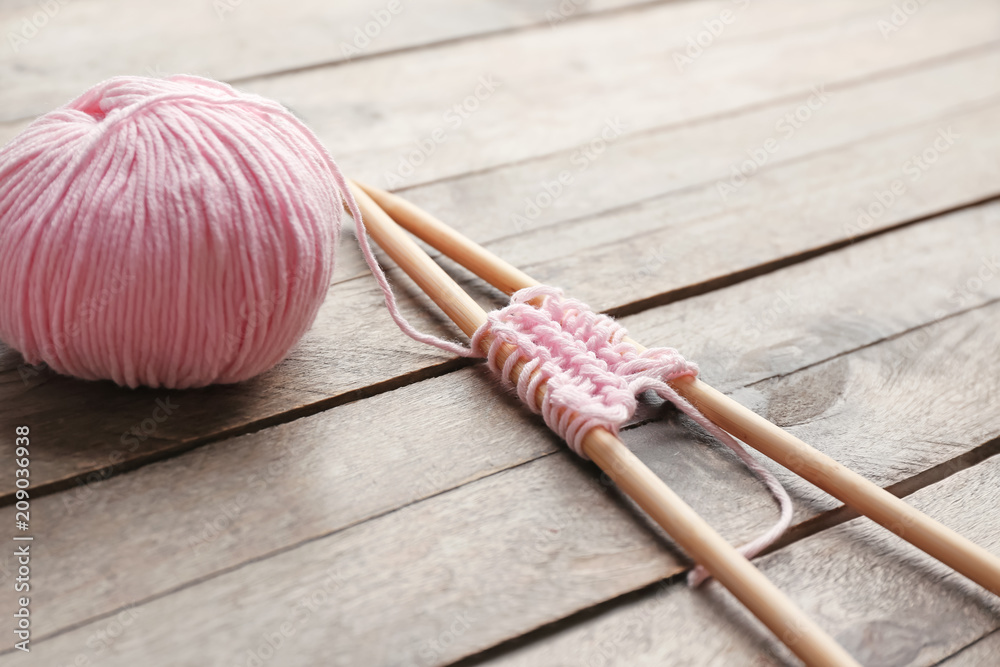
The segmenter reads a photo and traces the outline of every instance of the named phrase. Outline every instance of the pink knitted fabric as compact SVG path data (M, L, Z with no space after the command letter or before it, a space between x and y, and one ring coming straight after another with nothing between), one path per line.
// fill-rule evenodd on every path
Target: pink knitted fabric
M780 519L770 530L739 549L747 558L752 557L774 542L790 524L792 513L791 501L781 483L754 459L733 437L718 427L672 389L668 382L681 376L697 374L697 366L687 361L673 348L653 348L640 353L626 340L627 331L611 317L595 313L582 301L564 297L560 290L545 285L516 291L507 307L491 312L472 340L472 349L481 350L485 340L489 340L487 358L490 369L506 383L515 387L519 398L533 411L541 414L550 428L565 439L575 453L586 459L582 444L585 434L595 427L603 427L615 434L636 410L638 394L650 390L669 401L733 451L770 489L781 509ZM497 355L505 342L517 348L500 367ZM702 567L692 571L689 581L695 586L708 576ZM517 380L513 379L514 366L523 359L525 365ZM537 400L537 389L544 383L547 388L540 406ZM528 302L541 298L537 307Z

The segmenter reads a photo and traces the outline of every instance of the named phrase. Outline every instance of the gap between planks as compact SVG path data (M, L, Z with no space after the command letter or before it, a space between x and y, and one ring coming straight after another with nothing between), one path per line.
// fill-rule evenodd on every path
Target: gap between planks
M553 28L547 20L493 30L441 39L431 43L410 45L372 52L364 52L349 59L340 58L267 72L228 79L227 83L234 85L291 75L323 69L339 67L358 62L420 51L446 47L478 40ZM565 17L560 23L580 23L592 19L599 19L609 16L645 10L655 6L667 4L677 4L677 0L645 0L634 4L598 10L585 11Z
M389 516L426 501L452 492L463 487L516 469L564 452L557 450L526 459L508 467L409 501L391 509L353 521L326 533L319 534L194 578L150 596L132 601L127 608L138 607L198 585L255 563L265 561L317 541L331 537L367 522ZM474 667L522 646L530 644L578 625L581 621L599 616L628 602L638 600L667 585L684 585L690 566L673 575L599 603L565 617L556 619L520 636L503 642L449 664L449 667ZM898 497L903 498L981 463L1000 453L1000 436L960 455L885 488ZM790 526L785 536L755 557L763 557L824 531L860 517L854 510L842 505ZM120 607L66 625L53 632L38 637L35 641L44 642L97 621L114 616L127 607ZM0 657L14 650L0 650ZM637 423L629 427L633 428L642 425Z
M139 455L87 473L87 484L106 480L158 462L168 460L209 444L257 432L275 426L291 422L323 412L327 410L373 397L433 378L440 377L477 363L477 359L457 357L325 398L294 408L279 412L201 437L177 442L176 446L156 450L147 455ZM80 475L74 475L33 486L33 497L40 498L78 487ZM10 505L15 501L15 491L0 495L0 508Z
M935 663L932 667L995 667L997 655L1000 655L1000 630L994 630L962 648L939 662Z
M845 239L731 273L717 278L668 291L608 309L603 312L614 317L623 317L682 300L702 295L737 284L841 250L854 244L863 242L950 214L1000 201L1000 194L994 194L986 197L947 208L865 233L849 239Z
M562 642L563 647L568 637L585 638L592 650L597 650L605 644L598 639L608 633L600 633L600 625L602 621L611 626L631 609L645 602L649 605L644 611L650 615L656 614L657 597L671 590L676 592L683 587L683 581L676 576L661 580L554 621L525 634L500 643L476 653L448 663L446 667L477 667L490 664L508 665L515 661L520 665L525 663L507 659L532 650L542 649L549 642ZM967 653L972 661L969 666L984 667L994 665L996 647L1000 646L1000 630L996 630L995 625L973 641L951 649L952 653L934 660L933 665L945 665L958 667L967 663L956 658ZM968 582L921 553L915 560L933 565L934 573L926 572L922 575L937 584L942 580L951 580L957 590L964 591L974 604L976 592L982 592L986 599L992 599L992 595L975 585L964 585ZM714 658L711 664L719 664L720 655L728 655L725 664L735 664L736 658L752 655L749 651L729 646L724 649L716 646L717 653L708 652L707 657ZM649 664L650 656L644 656L646 660L640 660L638 655L624 657L612 654L607 664ZM982 456L979 463L985 462L1000 451L1000 438L996 438L979 448L990 452ZM865 545L855 542L845 548L873 549L877 558L893 557L878 549L876 545ZM868 521L862 531L888 539L879 533L879 527ZM740 627L739 619L729 618L724 609L716 609L723 622L731 622ZM761 664L772 664L771 659L781 664L787 664L780 656L768 652L770 660L761 659ZM880 640L876 635L856 645L855 650L867 644L878 644ZM898 661L877 660L869 664L904 665L903 661ZM903 547L903 551L898 553L909 565L912 552ZM764 657L766 646L752 646L759 659ZM816 535L836 525L830 525L802 537ZM788 543L777 548L768 550L768 554L776 552L795 543ZM831 613L835 617L847 613L838 608ZM700 594L709 598L716 597L711 590ZM970 465L954 472L971 471L975 466ZM754 634L754 628L744 626L742 631ZM762 556L764 569L768 570L768 559ZM896 613L906 613L906 609L895 608ZM531 664L539 664L537 652L535 662L527 661ZM860 572L859 566L850 568L855 572ZM906 660L906 665L921 664ZM952 475L947 475L937 481L943 481ZM684 590L683 594L690 595L690 590Z
M788 158L770 160L753 175L766 174L777 169L803 163L877 140L908 133L938 123L952 121L968 114L1000 106L1000 94L954 107L938 115L917 119L884 131L868 134ZM979 198L956 204L835 242L775 260L771 268L766 264L745 269L748 279L872 237L928 219L992 201L1000 194L992 193ZM536 224L529 231L550 230L640 209L645 205L664 201L674 196L703 190L719 179L707 178L650 195L615 204L579 215ZM629 142L643 136L659 134L683 128L696 127L801 100L801 93L739 108L729 112L698 117L693 122L673 123L623 135ZM654 295L605 310L607 314L617 317L636 313L646 309L717 289L712 281ZM575 147L481 169L404 186L392 191L398 194L484 175L562 155L569 155ZM930 65L953 60L952 56L1000 50L1000 41L927 60ZM853 80L841 85L830 85L830 90L847 89L881 80L881 73ZM490 248L516 237L521 233L512 233L481 240L481 245ZM367 277L367 270L358 269L354 274L334 280L333 284L342 284ZM378 250L382 265L392 270L395 265ZM424 247L433 258L442 258L436 249ZM621 236L614 241L620 243L636 237ZM785 259L791 260L787 265L779 264ZM689 294L683 291L689 287L694 290ZM720 276L723 281L729 276Z
M342 56L324 59L318 62L285 66L275 70L216 77L233 84L260 82L319 70L330 69L358 62L363 63L377 60L385 56L404 55L476 41L556 28L588 22L588 19L600 20L619 15L654 10L663 5L698 5L690 0L679 2L671 0L625 0L626 4L595 9L589 8L586 4L575 7L573 12L560 18L558 25L552 23L547 13L544 21L539 18L529 17L522 23L513 23L497 29L447 36L421 44L405 44L395 47L367 50L350 58ZM822 25L873 14L879 10L867 7L861 9L853 8L844 13L829 18L795 24L795 28ZM753 40L759 35L764 38L778 31L787 31L788 26L781 26L776 29L734 35L728 34L728 41L735 42ZM4 123L14 124L31 119L33 114L20 114L5 118ZM713 15L721 3L708 3ZM684 45L679 42L676 47L680 49Z
M542 640L578 625L581 621L597 617L628 602L640 600L668 585L684 585L689 567L671 576L596 604L565 617L556 619L520 636L503 642L449 664L447 667L475 667L516 649ZM508 467L412 500L391 509L354 521L327 533L317 535L195 578L142 599L132 601L127 608L137 607L201 584L228 573L297 549L307 544L330 537L364 523L394 514L415 505L456 490L462 487L521 467L563 452L554 451L524 460ZM1000 438L996 438L972 450L887 487L894 495L903 498L976 465L1000 453ZM836 527L859 516L855 511L845 506L841 506L791 526L785 536L757 556L762 557L826 530ZM113 617L126 607L120 607L105 613L95 615L67 625L52 633L38 637L36 641L44 642L100 620ZM996 631L965 647L962 652L980 641L1000 632ZM634 428L648 422L631 424L628 428ZM11 651L0 651L1 656Z
M523 16L518 16L517 9L512 7L510 15L498 19L495 26L478 28L472 22L459 28L465 33L446 30L444 34L425 42L418 41L425 38L419 22L415 26L407 25L410 35L417 36L396 46L367 48L359 46L361 53L350 55L340 53L334 57L325 57L319 54L320 60L312 62L302 58L297 58L298 64L290 64L271 70L264 69L272 63L261 64L259 70L228 75L224 73L213 77L231 84L261 80L317 69L332 67L376 59L381 56L389 56L415 52L425 49L445 46L473 40L518 33L549 24L551 20L547 14L543 15L539 8L525 8ZM626 3L633 2L648 7L659 4L663 4L670 0L619 0L626 5L617 5L613 3L602 8L591 8L591 3L575 7L572 13L561 17L560 24L579 22L581 18L591 14L603 16L612 15L631 6ZM153 57L151 53L142 54L126 47L113 54L121 60L132 60L127 69L120 66L126 63L115 62L116 67L99 69L98 73L107 76L126 74L135 74L142 64L136 65L134 60L147 61ZM367 7L359 7L361 14L352 16L349 12L336 18L336 23L340 25L360 28L373 18L366 10L381 9L385 2L380 5L373 2ZM209 56L200 60L196 67L181 68L181 72L212 76L211 71L222 62ZM243 62L269 60L251 46L248 52L237 53L230 56ZM266 44L262 52L269 50L267 35L262 34L242 35L243 41L242 47L246 49L246 42ZM102 3L98 2L96 7L92 7L88 18L92 21L100 21L102 13L113 9L108 2ZM182 17L191 21L204 20L206 17L188 14L194 7L190 4L179 7L173 18ZM15 28L17 19L24 17L13 9L5 15L0 16L0 24ZM13 124L32 119L34 114L22 113L16 114L4 117L3 124ZM152 76L166 76L160 70L160 63L147 64L143 73ZM320 13L312 18L329 24L334 17ZM424 13L436 20L435 11L440 11L441 7L423 8ZM201 33L205 39L219 40L219 33L209 34ZM158 36L170 39L179 37L168 29L166 33ZM462 24L462 15L458 17L452 16L451 25ZM56 77L67 78L67 72L54 72ZM349 44L349 39L343 34L342 45ZM65 100L52 100L53 106ZM77 93L67 94L63 97L69 98ZM328 36L326 44L332 43ZM238 41L229 36L230 41ZM12 85L17 88L17 82ZM410 4L404 1L403 5ZM223 21L220 15L219 22ZM379 33L376 38L383 34Z
M831 91L840 91L891 79L1000 49L1000 40L997 40L914 61L824 85ZM809 90L805 89L741 106L701 115L688 119L675 121L624 133L623 138L634 139L734 118L773 107L793 103L798 104ZM570 146L467 171L460 174L448 175L407 184L394 189L384 188L391 192L402 195L409 191L491 173L513 167L572 153L579 146ZM619 205L594 213L595 217L657 199L677 190L671 191ZM895 128L891 131L867 136L825 149L831 150L890 134L897 130L920 125L923 121L917 121L912 124ZM783 164L791 164L798 160L821 154L825 151L813 151L792 159L770 161L762 168L761 172ZM429 248L429 254L435 257L436 250ZM506 237L498 237L490 240L494 242ZM682 189L698 187L693 184ZM710 179L700 184L711 183Z
M792 371L775 373L746 384L748 388L771 380L784 378L820 365L849 355L885 342L894 340L916 332L922 329L978 309L991 306L999 302L1000 298L993 298L973 306L943 315L916 326L910 327L858 346L851 350L839 352L819 361L808 363Z

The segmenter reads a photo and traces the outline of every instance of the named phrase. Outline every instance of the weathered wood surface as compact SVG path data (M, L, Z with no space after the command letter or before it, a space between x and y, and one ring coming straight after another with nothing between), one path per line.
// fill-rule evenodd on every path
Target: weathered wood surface
M829 8L808 8L782 0L757 0L751 5L735 7L731 0L682 3L642 0L576 0L550 4L495 0L483 3L455 3L444 0L397 0L387 21L388 0L341 3L300 2L290 6L273 1L246 3L241 0L184 0L165 7L161 3L102 0L68 3L57 0L58 8L21 1L0 6L0 27L7 43L0 59L0 76L10 90L0 105L0 122L10 123L37 115L76 96L82 88L117 74L160 76L182 72L240 81L356 62L387 54L517 30L539 32L542 39L556 27L561 30L588 16L661 4L670 15L672 32L660 35L671 51L685 48L687 38L705 29L704 21L717 19L721 11L741 9L738 20L727 25L721 38L736 39L881 10L872 0L851 0ZM357 32L367 28L371 37L367 45ZM90 30L97 19L104 30ZM665 65L678 72L672 58Z
M942 667L991 667L996 664L997 658L1000 654L1000 629L995 631L979 640L947 659L941 662Z
M948 665L997 665L997 629L1000 625L1000 600L868 521L859 519L803 540L759 560L760 568L811 616L835 636L864 665L875 667L913 667L933 665L989 632L994 634L941 664ZM500 657L473 663L501 667L600 665L774 665L797 664L785 648L714 582L704 592L687 589L681 584L655 586L614 606L607 612ZM924 512L1000 554L1000 516L995 510L1000 500L996 479L1000 472L1000 459L994 458L913 494L908 500Z
M51 3L17 1L0 4L0 33L6 38L0 68L5 94L0 102L0 121L34 116L77 96L83 88L115 75L162 76L175 73L188 73L228 80L274 75L285 71L326 65L520 28L558 25L594 13L643 4L640 0L599 0L569 4L563 13L558 6L502 0L460 4L446 0L369 0L346 2L298 2L226 0L175 0L166 4L152 0L83 0L75 2L56 0Z
M758 3L740 17L761 25L761 34L743 39L717 39L691 66L679 71L672 54L684 48L694 26L687 20L677 23L678 12L693 12L697 22L714 17L697 3L667 3L594 21L580 21L554 31L530 31L364 61L353 66L323 69L247 83L246 88L282 101L308 122L347 170L357 178L394 187L436 180L581 146L599 136L608 119L621 118L633 133L736 111L782 98L800 105L816 86L841 84L997 43L1000 7L988 0L957 0L945 7L925 6L889 41L876 28L885 6L866 2L856 15L840 4L804 6L791 0ZM483 76L497 81L491 92L481 87L479 100L456 127L444 114L475 92ZM409 157L439 127L446 136L425 151L425 159ZM400 160L414 162L414 173L400 173ZM386 172L395 172L400 180L387 180ZM786 16L799 17L798 25L790 24ZM431 82L424 72L436 73Z
M765 173L793 161L804 161L799 167L788 166L789 183L779 195L780 179L771 176L766 188L778 198L795 199L817 187L824 191L836 184L815 182L825 165L820 159L823 152L837 152L842 161L855 160L863 164L890 149L898 160L894 174L882 174L888 182L897 177L904 162L912 157L898 136L918 126L949 123L957 112L1000 101L1000 47L993 47L916 69L884 73L872 80L824 86L825 101L796 130L785 117L821 100L811 92L719 117L700 118L684 124L633 134L627 127L622 136L610 142L588 162L581 145L537 158L403 189L406 197L462 229L464 233L507 257L516 254L522 263L539 263L574 251L562 247L569 242L573 250L663 227L667 216L682 215L686 226L697 222L695 211L710 219L729 209L750 210L761 207L760 187L741 197L721 196L719 183L730 183L733 171L772 138L779 146L761 167ZM367 272L357 253L350 253L337 268L341 281ZM845 218L832 228L841 229L857 218L853 201L842 201L826 215ZM680 258L664 250L648 255L649 265L632 278L648 278L659 265ZM978 158L992 154L993 146L974 141L964 147ZM870 231L904 220L906 212L889 212L885 221L874 221ZM556 197L550 197L545 185L554 190L566 170L573 178ZM864 183L848 183L844 193L871 197ZM678 196L680 200L663 213L650 214L648 205L668 206Z
M995 460L953 474L997 449L998 317L1000 313L1000 144L994 127L1000 105L1000 6L983 0L927 4L887 39L877 28L893 6L865 0L813 5L790 0L574 3L568 20L549 27L545 4L494 1L477 6L432 0L406 7L359 58L342 62L336 34L349 34L380 3L300 3L276 15L271 4L228 2L222 21L211 2L157 4L83 0L69 4L17 55L0 54L0 142L40 112L109 74L193 71L230 79L287 103L316 129L349 173L382 184L419 141L445 126L448 138L398 183L408 196L532 273L625 318L635 337L648 344L672 344L701 363L705 379L876 481L906 493L946 476L914 497L995 549ZM279 641L273 664L443 664L460 658L529 664L722 664L784 661L771 638L714 586L704 595L671 585L663 596L649 586L687 567L662 534L490 382L480 364L467 369L399 335L349 241L342 249L335 284L314 329L284 364L249 384L191 392L129 391L25 368L13 352L0 346L0 430L30 422L38 444L32 476L48 497L36 499L40 580L33 602L37 662L57 664L244 664ZM766 565L769 574L868 664L993 664L997 605L864 521L823 531L844 517L831 499L779 470L795 499L798 528ZM772 499L745 470L667 411L663 419L626 431L626 442L730 539L740 542L774 520ZM728 8L738 19L682 72L671 59L692 35ZM404 308L424 329L452 331L406 280L394 275ZM746 183L720 195L732 168L773 138L780 147ZM456 128L442 114L471 94L483 75L501 82ZM905 190L863 230L856 217L898 178ZM565 169L578 169L562 194L525 217L525 198L536 199ZM580 165L581 151L619 116L624 130ZM12 560L0 556L0 606L11 608ZM38 7L20 0L0 7L0 28ZM645 603L665 612L646 626L621 611ZM812 102L808 119L786 136L777 123ZM0 481L0 522L11 524L10 479ZM934 163L912 175L907 161L933 148ZM105 481L94 481L188 449L196 450ZM491 649L526 633L515 653ZM361 334L374 345L360 351L344 337ZM885 577L867 588L861 574L873 572ZM498 295L471 282L484 303ZM844 248L853 236L881 235ZM941 132L955 140L936 150ZM0 663L22 664L8 651Z
M895 179L908 179L901 167L911 156L933 145L941 128L952 127L961 137L888 209L867 231L892 226L996 194L1000 176L1000 138L991 130L998 107L981 108L979 94L958 100L958 109L971 104L972 110L946 112L943 118L862 142L856 133L846 145L834 150L814 145L814 153L753 177L728 203L720 201L714 180L687 187L632 207L614 210L622 201L609 196L604 202L613 211L507 235L490 246L508 259L590 301L597 309L673 300L691 290L704 291L716 281L738 280L741 272L751 272L849 238L858 206L866 206ZM147 422L167 392L123 391L106 383L84 383L25 368L15 353L0 354L0 396L11 409L0 416L4 428L18 419L32 418L50 425L47 449L34 464L40 483L70 485L171 452L193 447L205 439L221 437L341 403L381 385L397 386L430 373L440 373L444 357L400 335L384 312L375 282L368 276L334 285L313 329L283 365L258 379L240 386L188 393L184 419L160 425ZM456 190L432 195L457 222L476 220L481 202L478 195L465 199L465 215L456 209L466 186L459 184ZM400 296L421 325L448 335L449 329L426 299L409 297L404 279ZM956 68L947 67L928 76L913 99L918 104L956 75ZM957 71L970 76L998 63L993 52L963 61ZM890 115L889 100L862 93L853 108L859 114L872 105ZM144 423L157 429L138 442L126 433ZM350 338L362 329L372 348L357 351ZM495 183L478 180L474 191L497 190ZM356 250L346 242L339 256L356 259ZM607 162L608 174L618 173L621 161ZM543 165L533 176L541 181L550 170ZM599 279L589 268L596 262L603 267ZM4 480L2 490L9 496L12 481ZM483 296L490 294L474 283L470 287ZM972 163L978 168L970 173L960 166ZM731 138L720 151L732 151Z
M482 578L505 581L504 562L475 555L522 545L518 576L543 579L552 590L541 603L534 589L506 592L506 620L469 639L473 651L679 571L683 566L636 517L587 485L593 470L570 461L551 435L509 400L501 399L477 366L242 438L226 441L122 477L39 500L36 511L51 521L39 541L39 553L59 566L47 572L49 586L36 594L37 631L45 635L143 600L156 600L185 585L262 559L282 562L316 539L336 545L361 531L371 543L408 541L400 525L422 526L439 512L454 513L453 504L476 506L467 525L449 528ZM1000 420L974 396L931 398L938 387L956 385L971 374L981 373L980 391L991 394L1000 372L986 351L997 347L998 279L986 293L969 294L960 314L889 340L885 338L927 323L977 269L1000 221L1000 206L991 205L906 229L724 290L627 318L635 335L673 330L723 370L758 381L737 395L773 419L881 484L891 484L950 460L1000 434ZM671 419L627 432L626 441L733 541L744 540L774 519L769 494L731 459L703 446ZM835 505L800 480L788 479L800 522ZM559 573L582 564L594 561L615 574L604 586L570 594L580 583ZM346 609L353 596L376 585L367 569L391 571L396 566L373 564L371 557L338 607ZM502 515L508 504L528 505L499 524L474 529L485 506ZM903 299L917 273L931 264L938 283L921 287L922 299ZM427 567L438 567L460 556L426 547ZM707 327L706 323L736 304L748 315ZM380 596L366 592L372 611L398 592L387 584ZM761 376L760 351L780 352ZM801 306L772 310L783 292ZM613 505L579 518L580 507ZM809 323L841 340L807 333ZM733 345L722 355L714 334ZM889 256L908 259L912 264L886 262ZM739 332L750 320L759 330ZM389 618L372 633L393 627ZM420 650L401 640L399 650ZM929 264L925 253L942 248ZM543 476L553 488L538 488ZM371 414L387 415L373 424ZM102 563L89 571L84 562Z

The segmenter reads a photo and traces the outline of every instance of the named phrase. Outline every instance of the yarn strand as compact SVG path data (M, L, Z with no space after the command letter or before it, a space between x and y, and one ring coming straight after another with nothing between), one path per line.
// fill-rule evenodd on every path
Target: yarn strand
M398 328L409 337L415 340L463 357L475 356L475 351L463 345L421 332L412 326L401 313L388 280L371 247L360 211L341 172L330 157L330 161L336 182L355 222L355 228L358 242L365 260L382 291L387 309Z

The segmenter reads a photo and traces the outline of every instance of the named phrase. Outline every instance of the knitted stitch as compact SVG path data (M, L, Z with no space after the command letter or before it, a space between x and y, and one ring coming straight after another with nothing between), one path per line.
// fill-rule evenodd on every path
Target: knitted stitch
M780 520L768 531L739 549L748 559L773 543L789 525L792 514L791 502L780 482L754 459L733 437L718 427L675 391L668 383L682 376L697 376L698 368L671 348L653 348L640 352L625 340L628 331L611 317L596 313L581 301L565 297L559 288L537 286L516 291L507 307L489 313L487 321L473 335L472 349L482 351L484 341L490 342L486 355L489 367L505 383L515 387L519 397L533 412L541 414L549 427L564 439L576 454L587 459L582 445L585 435L594 428L602 427L615 434L635 412L638 395L649 390L669 401L729 448L767 485L781 508ZM709 575L699 566L689 576L689 582L696 586ZM516 348L500 367L498 356L505 343ZM543 383L547 387L540 405L536 393ZM515 381L514 368L522 360L525 366ZM532 300L541 300L538 306L530 304Z

